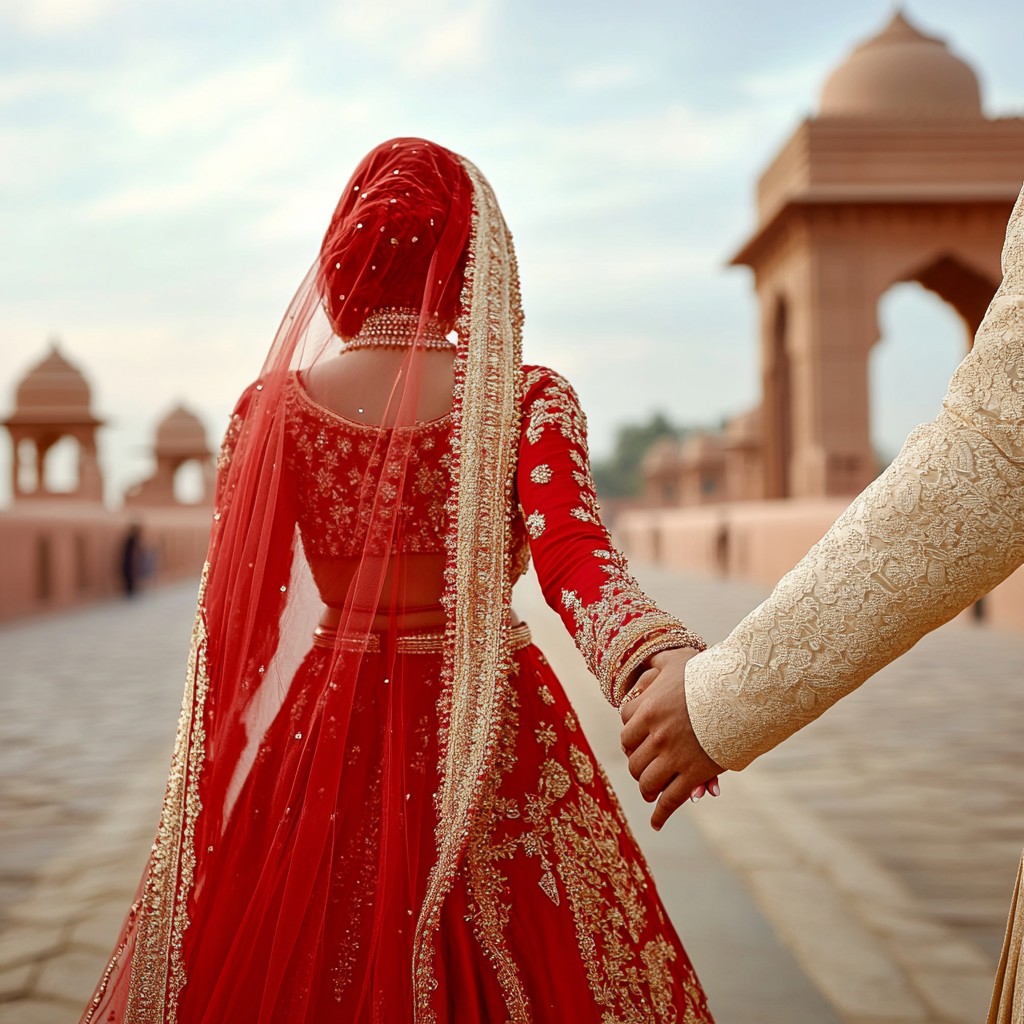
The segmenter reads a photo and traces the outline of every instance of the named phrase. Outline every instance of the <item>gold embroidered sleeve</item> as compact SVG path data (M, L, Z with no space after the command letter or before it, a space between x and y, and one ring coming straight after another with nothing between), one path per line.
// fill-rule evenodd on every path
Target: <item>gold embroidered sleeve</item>
M740 769L805 725L877 671L992 588L1024 562L1024 192L1009 223L1003 258L1004 280L982 324L973 350L955 373L939 417L913 431L895 462L852 503L827 534L780 583L768 600L746 618L725 641L693 659L687 665L687 699L692 724L705 751L724 768Z
M643 594L601 522L587 451L586 421L574 391L563 378L540 366L524 373L523 426L517 475L518 492L538 576L548 604L559 613L609 701L618 707L645 661L660 650L689 646L703 651L703 640L674 618L661 610Z

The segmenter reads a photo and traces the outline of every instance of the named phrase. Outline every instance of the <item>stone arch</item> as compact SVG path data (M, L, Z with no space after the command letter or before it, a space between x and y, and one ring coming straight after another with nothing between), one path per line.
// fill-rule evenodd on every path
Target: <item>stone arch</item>
M878 338L877 301L897 281L916 281L955 307L973 338L997 285L1006 226L1024 178L1024 118L985 118L976 75L940 41L924 35L898 13L878 35L858 46L825 84L818 113L797 128L758 181L758 227L731 262L752 268L760 305L766 409L762 462L767 496L813 497L856 494L873 479L877 467L869 433L868 355ZM771 395L775 305L780 290L787 296L787 352L790 364L792 452L788 460L788 484L780 482L780 435L770 423L779 401Z
M868 357L869 430L877 471L883 470L897 453L911 430L920 424L932 420L939 412L950 378L968 350L969 338L964 317L954 305L912 277L893 282L877 299L875 307L879 327L877 340L871 347Z
M15 438L13 444L13 469L14 491L15 495L31 495L36 493L40 486L40 460L38 446L33 437L25 436L19 438Z
M917 282L940 297L957 311L967 328L967 345L969 350L973 346L974 338L986 311L998 287L998 283L969 266L966 262L949 253L945 253L909 274L904 280Z
M948 303L960 315L970 342L996 289L995 280L1008 211L991 205L886 204L794 206L788 231L771 245L760 239L735 259L754 267L761 312L761 343L765 412L762 457L765 496L773 498L856 494L874 478L878 467L870 437L868 369L869 355L880 335L876 311L879 300L897 282L914 281ZM787 385L789 416L782 417Z
M147 479L131 487L125 495L126 505L158 505L162 506L212 504L215 485L215 470L212 454L206 442L205 430L199 418L179 404L159 422L153 452L156 463L155 472ZM184 468L186 474L195 474L194 465L200 467L189 500L182 501L179 478Z
M81 442L73 431L66 431L53 438L42 453L40 478L43 492L47 494L75 494L80 486L81 468L83 454ZM66 472L68 479L61 479Z
M24 377L17 387L15 411L3 423L10 435L14 450L12 481L14 498L72 498L102 502L103 488L96 450L96 431L104 422L92 414L90 388L81 372L64 357L54 340L47 356ZM71 489L52 490L47 485L46 462L49 451L65 437L72 437L77 445L77 484Z
M206 467L207 462L197 457L180 459L174 467L172 473L172 491L176 504L195 505L206 503L208 495L208 485Z

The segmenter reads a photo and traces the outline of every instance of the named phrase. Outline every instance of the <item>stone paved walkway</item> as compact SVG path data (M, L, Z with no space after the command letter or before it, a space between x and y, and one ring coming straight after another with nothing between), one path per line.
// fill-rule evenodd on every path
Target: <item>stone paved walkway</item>
M819 721L742 774L725 776L723 798L686 809L658 836L645 827L649 809L636 795L617 749L618 718L602 701L560 625L528 580L515 600L565 684L599 758L605 763L658 879L659 889L704 982L720 1024L886 1024L981 1021L1024 829L1024 773L1017 736L1024 721L1024 638L956 622L936 633ZM137 880L153 833L179 703L195 594L194 583L147 595L140 602L110 604L0 630L0 1024L73 1024L106 957ZM711 639L719 638L764 595L760 589L641 567L639 574L650 593Z
M0 1024L74 1024L111 952L121 920L131 901L154 834L180 703L196 594L194 581L147 594L132 602L116 602L0 628Z

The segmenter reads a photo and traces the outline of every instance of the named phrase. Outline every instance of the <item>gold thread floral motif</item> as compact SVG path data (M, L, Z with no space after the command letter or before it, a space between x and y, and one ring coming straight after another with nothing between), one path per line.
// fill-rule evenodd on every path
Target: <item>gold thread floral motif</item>
M641 663L659 651L674 647L690 647L704 651L704 641L672 616L662 611L645 596L628 570L625 558L614 548L599 516L599 505L587 455L586 419L574 390L565 379L541 366L525 372L523 389L525 434L528 444L537 444L549 428L556 429L568 443L568 455L575 466L571 474L579 489L579 504L569 510L569 515L583 523L597 527L603 534L605 545L592 551L608 578L597 599L586 604L574 590L563 589L562 606L573 614L576 623L575 640L592 673L597 677L608 700L618 707L633 681L635 672ZM542 535L547 525L544 513L536 509L525 521L534 540ZM538 470L550 468L545 463L531 471L531 481Z
M538 766L537 790L526 794L522 812L514 799L498 797L499 787L515 763L514 742L520 727L518 713L509 713L498 758L471 833L467 854L467 880L473 896L472 911L475 932L489 961L509 976L507 944L504 933L512 912L506 864L519 852L539 862L538 886L556 906L563 906L563 892L574 923L580 955L594 1002L603 1009L602 1020L635 1024L678 1024L695 1024L704 1000L692 971L679 964L674 973L669 967L678 957L675 948L658 931L644 942L645 930L666 928L658 902L648 897L648 878L635 842L604 775L585 751L564 739ZM580 785L600 784L597 796L576 785L560 757L566 757ZM623 854L623 841L635 851L635 861ZM604 807L597 797L603 793L610 806Z
M594 768L591 759L577 746L571 745L569 749L569 760L578 781L583 787L588 785L594 780Z
M535 368L523 376L523 395L527 394L541 380L548 382L531 401L525 414L526 418L525 436L529 444L537 444L548 426L556 427L565 439L585 452L587 448L586 437L587 421L574 390L563 377L545 368Z
M585 606L575 591L562 590L562 605L573 613L577 628L574 639L590 670L598 679L608 700L618 706L632 682L632 674L642 661L661 650L676 647L693 647L698 650L706 649L703 640L672 616L664 612L649 600L629 573L625 558L614 548L594 550L594 555L605 561L604 570L610 579L601 587L599 599Z
M491 841L494 823L503 818L514 822L520 815L515 800L504 800L497 796L501 781L516 764L515 750L519 721L516 694L510 690L505 696L500 740L480 802L481 813L474 818L470 828L464 869L474 932L489 962L493 965L509 1012L511 1024L529 1024L532 1020L530 1001L503 932L510 918L510 908L504 900L508 878L500 871L499 862L512 858L517 844L513 839L497 845Z

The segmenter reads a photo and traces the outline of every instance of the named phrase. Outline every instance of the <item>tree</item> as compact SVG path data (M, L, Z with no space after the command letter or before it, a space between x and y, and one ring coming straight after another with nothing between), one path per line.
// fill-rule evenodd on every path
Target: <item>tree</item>
M663 413L656 411L646 423L621 425L617 430L615 443L611 455L592 464L593 474L599 496L610 497L627 497L640 495L643 490L643 481L640 471L640 464L646 451L655 440L665 435L681 440L688 431L671 423Z

